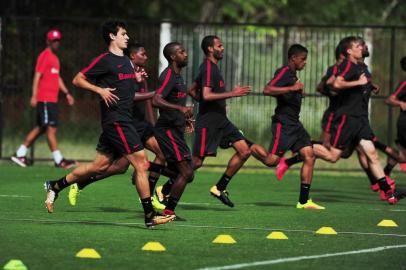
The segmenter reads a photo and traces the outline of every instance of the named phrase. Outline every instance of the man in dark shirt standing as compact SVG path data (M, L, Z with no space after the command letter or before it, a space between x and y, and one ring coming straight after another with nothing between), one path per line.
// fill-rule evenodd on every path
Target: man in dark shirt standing
M274 77L264 88L264 95L270 95L277 98L277 106L274 114L272 118L272 131L273 137L269 148L269 152L257 145L253 145L251 148L254 156L267 166L272 167L277 165L287 150L300 153L297 158L303 159L303 164L301 172L301 186L299 200L296 207L300 209L326 209L323 207L313 202L309 197L310 188L312 181L315 160L311 140L309 135L299 120L299 117L303 95L304 86L298 78L296 72L303 69L306 64L308 50L300 44L293 44L288 51L288 64L276 70Z
M145 213L145 223L147 227L166 223L173 220L176 216L158 216L153 209L147 176L148 160L141 140L133 124L133 100L137 86L134 80L135 76L134 68L128 57L124 55L123 51L127 46L129 37L128 37L125 23L118 21L105 22L102 28L103 37L108 46L108 51L93 60L90 65L77 74L73 81L74 85L87 90L92 91L100 95L102 99L100 103L101 107L102 131L97 148L97 153L93 162L79 167L59 180L47 181L45 185L47 192L46 206L49 213L53 212L54 204L59 192L70 185L88 179L93 175L102 173L111 165L113 161L122 156L126 157L134 168L136 179L136 186Z
M227 118L226 111L226 99L236 97L246 96L250 92L250 87L246 86L237 86L231 91L226 91L225 84L220 70L217 63L223 58L224 48L219 37L210 35L203 38L201 46L206 58L199 68L199 72L195 80L200 93L199 110L196 120L194 144L193 147L193 162L195 170L199 168L203 165L205 157L210 156L216 156L218 147L223 140L229 141L236 152L231 158L225 172L216 185L209 190L211 194L230 207L235 205L230 201L226 188L232 178L243 165L250 156L250 149L244 137L231 121Z
M183 46L177 42L170 42L164 48L163 53L169 64L169 65L161 74L159 80L159 87L153 99L153 105L159 108L159 116L155 128L155 135L168 163L168 167L175 169L178 174L172 187L170 193L163 215L175 215L175 209L179 201L188 182L192 181L194 176L190 151L184 136L186 124L186 118L192 117L192 113L193 107L186 107L187 90L183 79L180 73L183 67L187 66L187 54Z

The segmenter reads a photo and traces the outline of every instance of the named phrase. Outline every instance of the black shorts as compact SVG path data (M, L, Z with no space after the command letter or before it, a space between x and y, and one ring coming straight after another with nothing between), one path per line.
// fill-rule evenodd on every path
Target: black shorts
M194 142L193 149L193 155L199 157L212 156L216 156L217 152L217 148L221 145L226 147L227 145L231 146L233 144L237 141L242 140L246 140L245 138L239 130L226 116L218 113L207 113L203 115L198 115L196 121Z
M325 132L330 133L334 117L334 111L328 110L326 110L323 115L321 125L322 131Z
M167 161L170 162L187 160L191 160L190 150L186 142L184 135L184 128L164 127L160 127L156 126L154 130L154 133L160 147Z
M406 149L406 123L405 125L404 121L399 121L402 119L399 119L397 125L397 137L396 142L402 147Z
M369 123L369 120L365 117L358 117L350 116L343 114L342 116L338 117L334 120L333 126L331 130L331 139L330 143L334 148L343 149L350 148L354 145L358 145L358 144L361 139L370 140L372 141L375 137Z
M149 122L143 121L134 121L134 125L136 129L138 134L140 137L143 144L145 145L146 141L150 138L154 136L154 127Z
M293 152L297 152L301 149L307 146L312 146L311 137L300 122L289 122L283 123L280 121L273 119L272 122L272 131L273 137L268 151L272 154L277 155L281 157L289 150Z
M44 127L51 126L56 127L58 124L58 108L57 103L51 102L38 102L37 105L37 125L40 127Z
M144 149L141 139L138 134L132 122L114 122L114 123L103 126L103 131L99 138L99 141L96 150L101 153L111 156L115 159L119 158L125 155L140 151Z

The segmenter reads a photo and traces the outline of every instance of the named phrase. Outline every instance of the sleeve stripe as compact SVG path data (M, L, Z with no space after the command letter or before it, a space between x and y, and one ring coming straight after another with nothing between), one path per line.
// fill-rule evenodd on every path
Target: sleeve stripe
M277 81L279 81L284 74L289 68L287 65L286 67L282 69L280 73L272 80L271 81L270 85L273 86L275 85Z
M338 75L344 77L345 77L345 76L348 72L350 68L352 63L350 62L352 61L348 61L346 66L344 70L341 74Z
M173 71L169 68L164 80L163 84L161 86L157 91L157 94L161 94L164 89L168 83L171 77L172 72Z
M405 82L404 80L392 95L396 96L405 88L406 84L406 79Z
M207 60L207 77L206 86L210 86L211 84L211 64L210 60Z
M103 54L94 59L90 64L90 65L85 68L80 72L83 74L84 74L89 70L97 63L105 56L109 53L107 52Z

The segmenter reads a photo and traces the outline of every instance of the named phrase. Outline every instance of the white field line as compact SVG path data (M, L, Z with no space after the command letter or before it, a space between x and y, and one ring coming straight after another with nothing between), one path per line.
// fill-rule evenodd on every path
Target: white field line
M10 222L17 221L43 223L77 224L100 225L130 226L140 226L144 227L146 225L144 223L124 222L105 221L91 220L62 220L40 219L16 219L0 218L0 221L8 221ZM274 231L295 232L314 233L316 231L308 230L295 229L273 228L244 227L224 226L198 225L186 224L179 224L183 222L176 222L176 221L172 223L174 227L193 228L211 229L222 230L235 230L258 231L263 231L267 232ZM381 233L367 232L337 231L338 234L368 235L379 236L404 237L406 237L406 234L397 234Z
M0 197L13 198L30 198L33 196L18 195L4 194L0 194Z
M269 265L286 263L299 261L306 260L319 259L323 258L344 256L351 255L355 255L369 253L374 253L387 250L394 249L406 248L406 244L401 245L383 246L373 248L365 249L342 252L334 253L329 253L316 255L306 256L290 257L271 260L261 261L246 263L237 264L225 266L213 267L200 268L199 270L221 270L236 269L240 269L249 267Z

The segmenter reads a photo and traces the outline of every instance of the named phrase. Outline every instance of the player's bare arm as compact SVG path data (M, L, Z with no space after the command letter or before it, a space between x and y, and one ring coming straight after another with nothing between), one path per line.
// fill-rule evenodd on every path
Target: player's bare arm
M295 92L297 91L302 92L304 89L304 85L298 79L295 84L291 86L281 87L269 85L269 84L264 87L263 93L264 95L268 95L275 96L285 94L291 92Z
M119 99L119 98L111 92L115 90L116 89L108 88L103 88L99 87L96 85L92 84L86 80L86 76L83 73L79 72L74 78L72 82L76 87L82 88L86 90L94 92L100 95L108 107L111 105L116 104Z
M251 86L242 86L236 85L233 90L222 93L215 93L213 92L211 87L204 87L203 90L202 96L205 101L208 101L221 100L235 97L239 97L248 95L251 90Z

